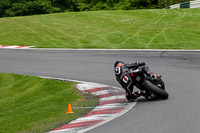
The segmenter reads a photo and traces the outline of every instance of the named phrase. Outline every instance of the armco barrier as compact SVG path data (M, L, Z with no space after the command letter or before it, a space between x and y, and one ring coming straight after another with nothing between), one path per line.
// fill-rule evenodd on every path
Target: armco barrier
M195 0L197 1L190 1L190 8L200 8L200 0Z
M178 4L172 5L168 7L164 8L167 9L176 9L189 8L200 8L200 0L194 0L196 1L191 1Z

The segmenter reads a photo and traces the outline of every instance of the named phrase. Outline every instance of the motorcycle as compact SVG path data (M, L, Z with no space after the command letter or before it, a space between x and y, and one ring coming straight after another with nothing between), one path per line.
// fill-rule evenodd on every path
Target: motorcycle
M147 98L154 99L163 99L163 100L167 99L169 95L165 90L165 85L160 75L156 75L154 74L152 75L145 73L142 71L143 69L142 67L138 67L140 68L133 70L135 69L129 69L128 72L130 75L132 81L135 86L141 90L146 92L147 96Z

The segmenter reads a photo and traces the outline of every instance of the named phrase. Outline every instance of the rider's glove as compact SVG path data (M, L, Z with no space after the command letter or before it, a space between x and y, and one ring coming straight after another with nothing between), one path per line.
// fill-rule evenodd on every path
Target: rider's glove
M145 62L136 62L138 66L145 66L146 65Z

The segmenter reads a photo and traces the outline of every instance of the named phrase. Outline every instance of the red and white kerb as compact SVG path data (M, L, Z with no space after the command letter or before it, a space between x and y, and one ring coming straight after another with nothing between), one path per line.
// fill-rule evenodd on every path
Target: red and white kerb
M5 46L0 45L0 48L4 48L15 49L25 49L35 47L33 46L15 46L17 45L13 46L9 45L3 45Z
M124 90L120 90L115 88L103 85L95 84L91 84L93 83L89 84L78 84L77 87L79 90L92 94L96 95L99 99L99 101L98 106L86 115L71 122L59 128L55 129L52 131L50 132L78 132L96 125L101 123L109 119L114 116L115 116L124 110L125 110L127 105L129 104L125 97L125 93Z

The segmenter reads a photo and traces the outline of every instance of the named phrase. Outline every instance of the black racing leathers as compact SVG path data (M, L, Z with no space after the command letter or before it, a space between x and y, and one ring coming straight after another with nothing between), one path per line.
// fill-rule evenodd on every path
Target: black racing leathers
M117 80L125 90L126 92L126 98L130 101L132 101L136 99L137 97L138 96L134 95L133 90L134 85L132 81L128 70L131 69L136 69L141 66L145 66L145 63L143 62L130 63L126 64L125 63L121 61L117 61L114 66L115 71L115 75ZM144 71L148 71L148 67L143 67L145 68Z

